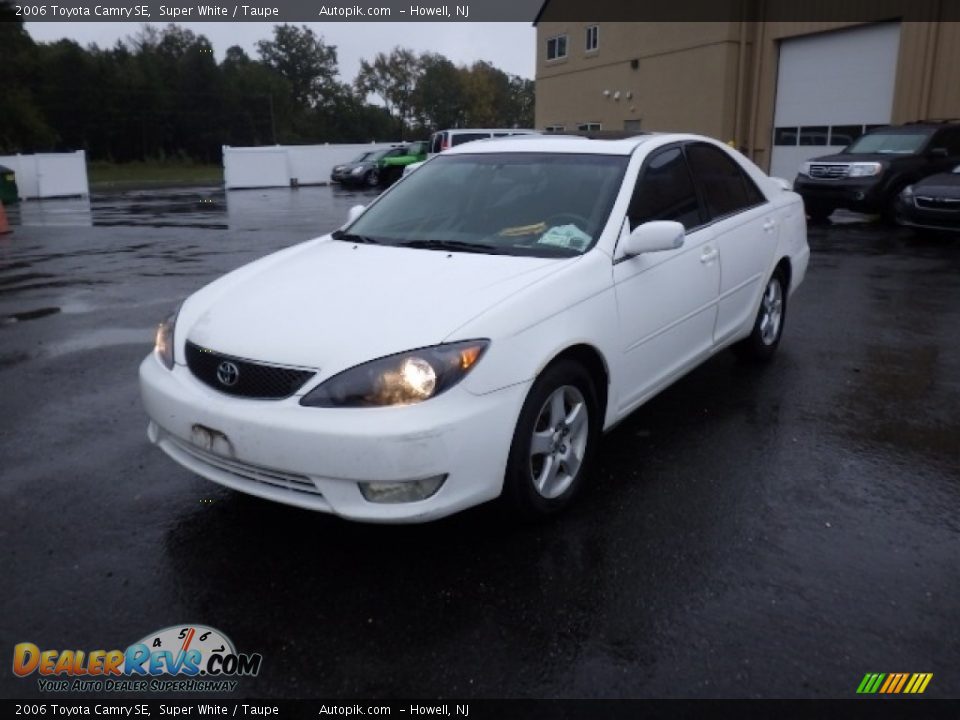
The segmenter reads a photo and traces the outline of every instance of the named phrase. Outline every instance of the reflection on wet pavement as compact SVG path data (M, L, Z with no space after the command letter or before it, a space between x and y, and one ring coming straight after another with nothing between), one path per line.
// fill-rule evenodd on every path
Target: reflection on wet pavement
M146 441L136 366L150 351L153 329L187 294L250 260L339 227L351 206L375 196L327 187L216 194L208 204L202 190L93 201L88 224L63 227L71 212L48 212L57 223L17 223L0 241L0 533L8 592L0 603L0 637L46 638L51 646L90 647L131 641L177 620L207 622L265 658L263 673L243 687L250 696L397 697L851 697L863 673L878 666L937 672L927 696L960 696L958 623L960 520L960 353L960 238L930 238L853 219L810 229L811 265L804 285L790 298L784 339L774 363L759 369L721 353L639 409L602 440L592 481L574 509L554 522L518 528L488 506L424 527L375 527L352 524L230 492L177 467ZM36 687L0 674L0 690L7 696L37 695Z

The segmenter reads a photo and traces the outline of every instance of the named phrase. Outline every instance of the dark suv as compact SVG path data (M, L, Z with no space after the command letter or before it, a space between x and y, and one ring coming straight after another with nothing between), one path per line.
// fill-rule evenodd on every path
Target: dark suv
M882 215L892 221L894 210L894 200L904 187L932 174L948 171L960 162L960 122L918 122L904 125L877 128L860 137L838 154L818 157L804 163L794 183L794 190L803 197L807 214L815 221L823 221L837 208Z

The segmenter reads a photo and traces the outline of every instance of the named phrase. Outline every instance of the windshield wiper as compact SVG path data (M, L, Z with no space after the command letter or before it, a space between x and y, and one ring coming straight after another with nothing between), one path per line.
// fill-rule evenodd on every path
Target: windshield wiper
M453 240L416 240L402 243L405 247L433 250L442 250L481 253L500 253L503 249L494 245L459 241Z
M370 236L359 235L345 232L341 230L337 230L330 235L333 239L362 244L384 244L380 241Z

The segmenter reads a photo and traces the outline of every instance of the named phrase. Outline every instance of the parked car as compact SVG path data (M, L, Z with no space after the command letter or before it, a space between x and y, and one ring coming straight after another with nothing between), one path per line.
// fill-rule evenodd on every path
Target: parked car
M347 185L364 185L368 187L376 187L381 183L380 164L386 159L403 154L404 149L401 145L396 147L375 149L362 152L348 163L338 165L333 168L331 174L331 182Z
M928 177L912 185L908 185L899 195L896 207L896 219L899 224L920 229L960 231L960 164L948 173L942 173Z
M178 463L206 478L248 494L357 520L404 523L431 520L501 496L518 514L547 516L564 508L589 479L589 466L601 434L702 362L728 346L756 360L770 360L781 341L789 298L804 278L809 256L802 200L731 148L695 135L659 134L618 141L539 137L463 145L433 159L365 207L355 206L342 229L258 260L194 293L158 327L155 350L139 366L142 397L149 419L148 437Z
M540 134L536 130L528 129L448 129L436 132L430 137L429 154L431 156L468 142L518 135Z
M960 124L949 122L923 122L875 129L860 137L840 153L815 158L803 164L794 183L794 190L803 197L807 213L813 221L825 221L838 207L893 218L895 199L906 186L930 175L948 170L960 162Z
M380 175L381 183L388 186L400 178L406 166L416 163L422 162L427 158L428 141L417 141L405 146L402 152L383 159L380 163Z

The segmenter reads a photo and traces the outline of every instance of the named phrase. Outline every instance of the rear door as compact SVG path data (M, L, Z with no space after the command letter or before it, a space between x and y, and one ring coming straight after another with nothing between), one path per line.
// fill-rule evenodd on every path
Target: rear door
M713 227L720 256L720 284L717 320L714 336L715 342L720 343L754 320L757 299L776 250L779 230L776 210L734 158L725 150L706 143L691 143L686 146L686 154L707 215L707 220Z

